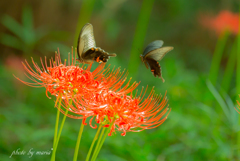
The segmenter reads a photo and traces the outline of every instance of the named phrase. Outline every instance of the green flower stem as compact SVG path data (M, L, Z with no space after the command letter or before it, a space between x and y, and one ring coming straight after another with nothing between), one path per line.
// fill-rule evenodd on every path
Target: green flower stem
M231 82L233 74L236 61L235 62L236 58L236 52L237 38L236 41L233 45L229 56L227 57L229 57L226 67L223 77L221 86L223 90L227 93L229 89Z
M128 68L128 72L132 75L136 75L138 73L136 72L139 66L140 61L139 54L139 50L142 51L143 46L148 24L152 9L154 2L154 0L143 0L142 5L136 28L136 30L132 46L129 62ZM139 59L136 59L137 58Z
M100 126L99 126L96 134L93 140L90 148L87 155L86 161L89 161L90 156L92 151L92 149L97 139L98 139L99 133L102 127L101 123Z
M60 112L61 111L57 110L57 113L55 127L54 137L53 148L56 142L57 136L58 126L59 120ZM58 104L58 110L61 106L62 96L62 94L60 94Z
M103 128L100 135L98 139L98 141L93 154L91 161L92 161L96 160L94 159L97 152L97 150L99 146L101 141L106 128Z
M74 154L74 158L73 161L77 161L78 154L79 148L80 143L82 134L84 128L84 124L82 121L82 124L81 124L79 132L77 141Z
M224 49L227 39L229 35L229 32L227 31L225 32L221 35L220 36L217 42L213 56L211 65L209 75L209 79L214 86L216 85L217 78L219 73L220 64Z
M96 153L93 157L91 161L95 161L98 155L105 140L109 133L110 133L112 125L113 125L116 119L117 118L114 118L109 127L107 131L107 133L106 131L103 137L104 138L100 140L100 145L96 147L95 152L96 150Z
M55 161L55 157L56 151L58 144L61 134L65 121L66 117L68 113L68 112L67 108L61 124L58 135L56 142L54 145L52 154L51 161ZM72 105L72 100L71 98L68 108Z

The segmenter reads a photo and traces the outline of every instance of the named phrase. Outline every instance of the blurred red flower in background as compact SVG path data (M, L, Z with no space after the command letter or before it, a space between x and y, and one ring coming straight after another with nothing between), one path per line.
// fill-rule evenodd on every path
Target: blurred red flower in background
M223 11L222 11L215 17L207 16L205 15L201 16L200 21L202 25L211 29L212 29L218 33L216 34L221 34L223 32L227 30L234 34L238 34L239 32L239 14L237 13L233 13L229 11L225 10Z

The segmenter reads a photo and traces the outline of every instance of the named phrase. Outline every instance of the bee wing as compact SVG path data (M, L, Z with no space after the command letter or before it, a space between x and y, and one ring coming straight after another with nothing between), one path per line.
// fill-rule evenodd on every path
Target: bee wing
M93 26L89 23L88 23L84 25L80 33L78 40L78 54L80 58L82 54L83 53L84 53L91 48L95 48L96 46L96 45L93 32Z
M173 49L173 47L161 47L163 48L159 48L151 51L144 56L145 60L146 59L150 58L155 60L157 61L160 61L166 54L167 53Z
M147 53L151 52L151 51L159 48L162 47L162 46L164 42L161 40L156 40L154 41L149 44L148 44L143 53L144 57Z

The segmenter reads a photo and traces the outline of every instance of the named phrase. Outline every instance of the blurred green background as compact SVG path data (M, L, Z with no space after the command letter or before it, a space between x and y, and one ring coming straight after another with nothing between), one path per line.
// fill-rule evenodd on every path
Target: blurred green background
M133 81L141 81L139 89L143 86L155 86L156 92L163 95L166 91L170 106L172 110L167 120L157 128L136 133L128 132L124 138L120 133L107 138L97 160L102 161L171 161L179 160L190 161L207 160L211 161L240 160L240 141L239 132L240 126L238 119L239 115L234 109L237 100L240 93L237 89L237 77L236 58L230 59L230 53L236 54L236 45L234 46L237 36L231 34L219 39L215 31L207 29L200 24L200 15L216 15L223 10L239 13L239 0L203 0L199 1L185 0L152 0L146 1L128 0L90 0L86 1L74 0L33 1L27 0L2 0L0 4L0 123L0 160L22 161L31 160L35 161L50 160L50 155L34 155L30 158L27 154L32 147L32 151L51 151L52 146L56 113L53 100L46 97L44 88L31 88L14 79L13 74L24 80L28 80L24 74L21 62L26 60L30 62L32 57L40 64L39 57L53 57L55 51L59 48L62 58L67 58L67 54L71 49L82 27L87 22L93 23L96 45L111 53L115 52L118 56L107 61L112 66L129 69L129 77L133 77ZM165 83L153 76L140 60L139 56L148 43L159 39L164 41L166 46L173 46L174 50L168 53L161 62L162 72ZM57 151L56 161L72 160L77 136L81 121L67 118L62 133ZM78 160L84 160L95 134L96 130L86 126L83 133ZM224 48L220 55L220 65L211 59L220 45ZM211 66L217 66L212 75L217 78L216 83L209 80L209 73ZM18 149L26 151L26 155L14 155L10 158L11 153Z

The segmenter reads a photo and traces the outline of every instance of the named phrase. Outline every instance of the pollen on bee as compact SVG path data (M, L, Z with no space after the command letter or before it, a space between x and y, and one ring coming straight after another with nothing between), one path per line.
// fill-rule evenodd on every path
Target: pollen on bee
M94 50L94 48L91 48L91 50Z
M154 72L153 68L151 71Z
M98 51L98 48L94 49L97 51Z

